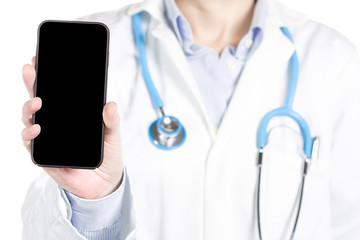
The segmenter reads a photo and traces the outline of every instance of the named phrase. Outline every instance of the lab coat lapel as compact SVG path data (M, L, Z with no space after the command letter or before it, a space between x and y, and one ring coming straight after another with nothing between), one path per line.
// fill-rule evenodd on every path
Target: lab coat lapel
M245 66L241 76L238 82L231 100L220 127L218 134L218 139L230 132L239 132L253 136L257 133L254 132L262 117L271 109L282 106L285 102L285 97L289 80L287 72L290 58L295 49L294 45L283 34L277 24L273 24L269 21L268 31L264 33L264 38L260 46L248 60Z
M294 51L296 46L281 32L280 27L287 26L291 33L292 27L306 19L305 15L292 11L290 16L286 7L274 0L264 0L267 1L268 10L262 43L252 56L248 59L234 92L233 95L218 132L218 139L230 132L239 132L238 129L243 134L251 134L251 136L255 136L259 122L266 113L274 108L279 107L284 105L289 81L289 76L288 74L290 57ZM255 147L255 137L248 138Z
M189 97L193 99L194 104L193 107L197 108L197 112L200 114L202 119L208 130L210 136L213 140L216 135L215 129L208 115L201 95L186 58L181 47L172 31L164 24L159 23L158 25L154 27L151 31L152 36L160 43L154 45L160 46L164 47L160 51L156 53L159 57L163 58L162 62L167 64L167 66L160 66L162 69L166 69L172 73L172 81L176 81L180 84L184 84L186 85L181 87L185 90L189 92ZM156 51L160 49L152 49L152 51Z
M148 46L153 46L147 49L149 58L152 54L157 61L166 64L166 66L159 64L156 67L158 72L165 70L172 73L172 81L175 81L179 84L185 83L184 91L189 91L189 96L194 102L193 107L197 108L196 110L200 115L207 129L211 139L214 139L216 135L215 129L208 115L197 85L182 49L171 29L167 25L164 15L164 5L162 0L146 0L142 2L134 5L127 10L127 14L130 16L142 11L147 12L150 16L150 21L148 24L148 30L149 32L147 42ZM161 49L154 47L155 46L161 46Z

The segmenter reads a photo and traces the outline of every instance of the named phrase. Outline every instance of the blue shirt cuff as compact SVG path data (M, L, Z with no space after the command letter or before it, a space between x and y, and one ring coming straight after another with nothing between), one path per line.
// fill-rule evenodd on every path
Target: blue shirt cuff
M68 199L71 206L72 212L71 221L73 225L78 231L89 230L95 230L109 227L115 223L121 221L121 208L123 200L124 191L124 187L126 179L126 172L124 168L124 170L122 181L119 187L111 194L103 198L99 199L91 200L80 198L65 190L65 193Z

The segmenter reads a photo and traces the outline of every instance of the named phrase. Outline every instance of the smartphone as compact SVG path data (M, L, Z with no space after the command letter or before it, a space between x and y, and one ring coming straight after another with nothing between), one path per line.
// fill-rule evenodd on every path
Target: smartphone
M36 76L34 90L34 95L42 99L42 108L33 115L33 124L39 124L41 128L40 134L32 141L31 154L33 162L37 165L45 167L61 167L94 169L101 165L103 157L104 139L104 126L102 113L106 100L107 75L109 43L109 31L104 23L76 21L43 21L38 28L38 38L36 60Z

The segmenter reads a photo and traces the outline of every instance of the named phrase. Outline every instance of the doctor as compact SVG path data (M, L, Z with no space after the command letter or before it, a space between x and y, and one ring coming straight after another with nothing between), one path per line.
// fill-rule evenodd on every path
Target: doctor
M106 127L104 160L101 167L93 171L85 170L50 168L31 185L22 209L23 239L129 239L170 240L291 239L360 239L360 157L358 152L360 131L360 64L354 46L332 29L310 20L303 15L272 0L211 0L147 0L142 3L128 6L119 10L89 16L82 19L105 22L111 30L111 39L108 84L108 103L104 108L103 116ZM184 140L177 148L165 150L155 144L149 137L149 126L163 115L153 102L143 78L144 64L139 64L139 40L134 35L134 15L139 16L140 25L137 29L145 38L146 60L153 83L163 102L163 113L177 117L184 128ZM41 108L41 98L32 98L35 73L34 60L32 65L24 65L23 70L24 81L32 99L25 103L23 109L24 130L22 135L25 146L29 149L30 141L41 133L41 126L31 124L31 115ZM284 106L298 114L306 123L312 139L317 136L321 141L311 141L311 157L304 151L306 139L304 127L285 114L272 118L265 128L265 145L259 147L258 130L264 115L270 111ZM295 93L289 95L294 75L298 80ZM306 176L306 184L302 185L302 176Z

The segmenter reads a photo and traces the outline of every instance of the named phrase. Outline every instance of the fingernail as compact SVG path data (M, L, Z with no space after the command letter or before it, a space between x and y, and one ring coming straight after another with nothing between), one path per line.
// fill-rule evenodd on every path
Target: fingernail
M40 129L40 125L36 124L32 126L32 130L35 132L39 131Z
M115 105L111 104L112 105L108 105L108 111L110 114L114 114L116 111L117 110Z
M118 112L117 111L117 107L114 103L112 109L113 114L114 113Z
M31 102L31 104L33 104L38 101L39 101L37 97L34 97Z

